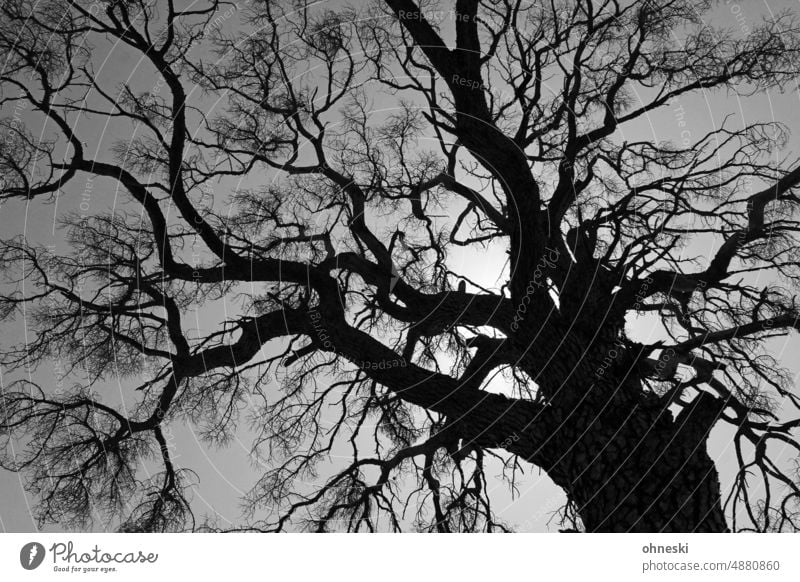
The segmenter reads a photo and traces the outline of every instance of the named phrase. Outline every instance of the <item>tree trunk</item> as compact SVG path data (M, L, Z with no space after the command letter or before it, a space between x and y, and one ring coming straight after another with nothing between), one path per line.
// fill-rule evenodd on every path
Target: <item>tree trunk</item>
M547 473L564 489L575 505L587 532L724 532L728 529L721 506L719 481L715 466L706 449L708 433L721 409L721 401L702 393L690 406L675 418L654 399L645 395L622 416L618 410L600 411L594 406L583 406L559 430L548 455L553 461Z
M609 400L610 406L598 407L588 399L586 403L568 412L561 412L555 407L485 393L481 400L469 404L469 409L458 415L462 442L487 447L501 447L543 468L574 504L587 532L722 532L729 531L721 507L718 473L705 448L708 434L722 408L722 401L703 393L675 418L655 396L640 392L638 402L623 408L624 402Z
M655 418L644 409L638 409L623 426L607 439L590 430L581 441L576 454L580 473L572 485L572 495L587 532L723 532L728 530L720 502L720 488L716 468L705 450L709 427L707 413L716 407L702 395L696 401L691 410L683 413L673 420L669 411Z
M461 384L437 385L423 378L407 378L410 388L400 387L405 398L449 417L453 434L465 445L504 449L544 469L575 505L587 532L723 532L728 530L721 506L718 473L706 449L707 436L724 407L724 401L702 392L674 418L669 398L660 398L643 386L642 375L653 373L639 364L642 346L622 339L624 319L620 316L616 325L590 321L591 313L563 319L551 315L547 321L529 325L530 335L510 338L511 361L536 379L540 401L511 399ZM490 357L485 366L489 369L497 365ZM482 377L476 370L468 376ZM598 307L593 312L608 313Z
M498 431L498 436L518 433L524 436L505 448L543 468L576 506L587 532L728 532L721 505L718 474L706 448L708 434L724 408L723 400L702 392L675 417L669 407L669 399L659 397L643 388L636 344L620 347L609 336L596 343L576 344L573 336L556 344L562 347L548 361L546 372L540 375L544 404L525 419ZM611 365L603 365L603 358L616 349L619 353ZM554 352L543 348L532 351L546 355ZM513 419L505 412L500 418Z

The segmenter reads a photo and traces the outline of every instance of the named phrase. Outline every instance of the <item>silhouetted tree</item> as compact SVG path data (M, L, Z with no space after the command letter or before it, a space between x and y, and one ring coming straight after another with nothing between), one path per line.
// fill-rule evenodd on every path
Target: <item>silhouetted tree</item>
M70 248L16 238L2 242L2 316L24 315L28 337L1 354L8 375L56 358L76 386L53 392L26 375L3 392L4 467L27 472L41 519L86 528L95 511L122 522L122 530L164 530L196 527L187 495L194 475L173 461L166 431L173 423L192 422L211 443L224 444L244 422L256 433L253 454L269 467L247 496L253 529L418 529L444 532L507 529L492 511L486 467L499 465L513 489L516 473L534 464L567 493L563 527L593 531L664 531L785 530L797 527L798 476L773 456L778 446L797 452L798 393L772 355L770 339L797 328L799 165L775 153L787 140L787 127L772 121L745 125L730 118L690 143L630 139L637 126L691 92L713 92L714 99L751 94L794 81L800 69L800 29L793 14L781 13L743 35L713 28L703 20L712 0L462 0L420 4L407 0L369 4L147 0L2 0L2 198L37 201L80 196L83 181L92 179L92 201L120 196L114 208L59 214ZM705 441L716 424L729 424L739 464L732 491L723 493ZM489 289L455 270L454 249L480 263L484 248L506 250L507 264L486 264L501 286ZM108 380L121 377L134 386L119 407L101 394ZM631 334L632 318L653 330L651 344ZM508 397L486 389L498 371L507 379ZM162 469L146 478L142 467L155 461Z

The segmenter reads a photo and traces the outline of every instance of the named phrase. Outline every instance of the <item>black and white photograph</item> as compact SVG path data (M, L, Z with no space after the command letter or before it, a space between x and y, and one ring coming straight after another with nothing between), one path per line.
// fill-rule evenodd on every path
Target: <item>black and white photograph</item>
M248 572L269 555L268 577L373 579L379 567L394 575L531 578L788 580L800 575L794 542L800 522L800 0L0 0L0 575L7 580L60 579L140 580L145 576L213 577ZM491 565L502 550L509 563Z

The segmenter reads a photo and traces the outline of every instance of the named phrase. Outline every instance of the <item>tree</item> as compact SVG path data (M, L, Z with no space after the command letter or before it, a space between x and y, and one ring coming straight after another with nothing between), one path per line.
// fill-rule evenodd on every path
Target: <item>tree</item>
M257 432L253 452L270 464L248 497L255 529L418 529L444 532L507 529L495 516L487 488L487 465L501 463L512 484L517 471L540 467L568 496L563 515L570 528L591 531L701 531L797 529L798 475L773 457L776 445L798 452L799 400L791 380L772 355L772 339L797 329L799 164L773 153L786 144L788 129L778 122L723 123L691 143L627 139L633 127L691 92L746 96L793 81L800 70L800 29L793 13L781 13L742 35L709 26L702 15L715 3L679 0L459 0L439 3L387 0L366 6L275 1L182 3L175 0L2 0L2 199L37 201L73 196L81 180L97 180L94 197L119 192L124 201L112 209L61 215L70 248L48 248L18 236L2 242L2 316L22 314L32 339L2 351L5 369L25 372L54 357L89 379L57 394L24 376L2 394L2 438L17 445L1 464L27 474L43 520L85 527L96 510L118 517L124 530L160 531L196 527L187 496L193 473L174 464L165 432L171 423L193 422L211 443L223 444L246 420ZM452 254L462 249L478 259L487 248L506 251L500 287L490 288L454 270ZM731 425L739 467L731 491L723 492L705 441L716 425ZM136 384L124 406L109 402L101 387L116 376ZM193 333L187 321L191 309L217 314L224 300L226 317ZM636 317L663 339L643 341L625 323ZM110 49L132 55L110 74L102 65ZM333 451L350 453L350 461L323 475ZM507 379L508 395L486 389L498 371ZM154 478L142 478L142 461L161 465ZM24 121L10 115L17 106L27 111Z

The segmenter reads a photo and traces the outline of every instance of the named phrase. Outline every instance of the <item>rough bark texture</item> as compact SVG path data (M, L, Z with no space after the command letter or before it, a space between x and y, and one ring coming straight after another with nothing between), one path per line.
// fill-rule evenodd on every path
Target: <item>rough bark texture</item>
M727 527L720 505L720 494L716 468L706 452L706 434L699 433L693 425L681 424L684 419L680 417L673 421L669 412L638 406L619 424L598 420L593 411L588 411L586 422L575 422L572 427L587 427L583 434L565 435L562 462L568 481L562 485L574 501L587 531L690 532L726 531ZM557 466L554 475L562 473Z
M539 385L544 405L483 395L480 411L464 416L477 443L487 446L509 443L509 435L522 435L506 449L542 467L575 505L587 532L725 532L728 528L721 506L719 476L706 447L708 434L724 408L724 401L702 392L675 417L668 396L660 398L643 389L637 344L619 339L620 326L604 325L592 340L582 338L579 330L559 330L558 317L542 325L533 344L541 346L522 362L532 369L546 370ZM461 410L450 410L448 414L461 414Z
M684 414L673 420L671 413L652 406L640 405L623 415L611 414L601 417L590 407L561 420L550 411L533 410L527 419L524 414L515 418L505 413L505 422L494 421L494 425L517 423L522 430L521 435L508 449L542 467L576 505L587 532L723 532L729 530L720 505L720 488L716 469L706 450L707 432L699 431ZM708 413L700 406L705 399L701 399L691 414Z

